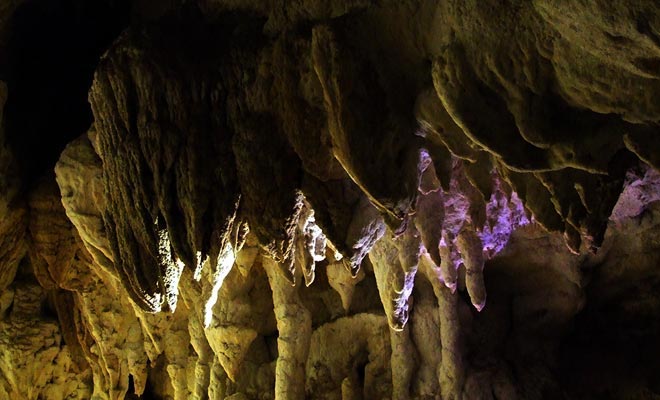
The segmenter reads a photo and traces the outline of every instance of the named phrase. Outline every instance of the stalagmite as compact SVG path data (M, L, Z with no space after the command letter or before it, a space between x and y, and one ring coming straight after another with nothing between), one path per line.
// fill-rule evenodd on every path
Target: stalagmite
M459 399L465 377L464 364L461 339L460 336L460 324L458 316L458 298L457 293L452 293L448 290L444 288L440 288L439 293L439 304L441 315L441 337L443 361L440 370L440 386L442 389L443 398L452 399Z
M192 391L193 398L198 399L202 399L208 396L208 389L210 385L210 369L215 353L207 341L203 330L203 326L199 317L194 312L190 314L188 328L192 346L197 356L194 373L195 378L194 383L195 387Z
M95 376L95 389L102 393L108 393L111 400L123 399L128 389L128 374L134 375L136 381L146 383L146 370L142 370L146 362L146 355L141 347L143 337L139 322L135 315L122 313L123 308L130 306L125 298L117 298L118 289L109 286L107 290L103 290L105 297L101 299L95 298L95 291L81 295L79 306L86 319L86 334L96 343L91 352L91 362L99 363L101 367L100 376ZM96 285L105 285L102 281Z
M346 392L357 393L357 398L382 398L388 395L391 376L388 369L391 353L388 324L383 316L363 313L345 317L321 326L314 331L311 337L306 377L306 390L314 398L343 398L342 394ZM329 346L334 351L326 351Z
M275 306L275 315L277 322L278 336L277 343L278 355L276 367L275 396L276 400L293 400L305 398L305 367L309 350L312 331L310 314L300 300L297 292L299 286L292 286L283 274L275 261L267 257L262 257L263 267L267 274L273 295L273 302Z
M392 373L392 399L405 400L410 398L410 388L412 379L415 372L415 366L418 358L415 347L410 337L410 328L408 324L400 331L390 329L390 339L392 351L392 356L390 361Z
M428 256L422 256L420 262L420 269L431 283L439 306L440 324L440 330L439 334L442 351L442 360L439 370L439 380L443 399L460 399L463 383L465 378L463 346L460 335L461 327L458 311L458 294L442 284L437 268Z

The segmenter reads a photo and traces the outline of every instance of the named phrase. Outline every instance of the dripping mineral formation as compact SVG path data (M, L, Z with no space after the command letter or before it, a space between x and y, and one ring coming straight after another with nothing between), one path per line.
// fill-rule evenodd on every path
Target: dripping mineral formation
M660 399L660 45L660 4L654 0L479 0L307 0L293 1L2 0L0 14L0 398L15 399L415 399Z

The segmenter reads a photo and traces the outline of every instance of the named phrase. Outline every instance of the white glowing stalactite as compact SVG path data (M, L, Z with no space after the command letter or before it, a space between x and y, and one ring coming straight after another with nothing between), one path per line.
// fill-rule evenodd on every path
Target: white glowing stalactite
M297 259L302 269L306 287L310 286L313 282L315 278L315 263L325 260L326 246L327 242L326 238L321 229L316 223L313 209L305 202L305 206L301 214L297 233L296 244Z
M415 227L411 226L399 237L395 238L392 232L388 229L383 237L374 246L369 254L373 266L379 293L391 328L396 331L402 331L409 319L409 300L413 290L421 249L421 241L420 236Z
M228 243L221 252L218 257L216 267L212 274L211 281L212 287L209 298L206 301L204 307L204 327L208 328L211 324L213 317L213 308L217 301L219 291L226 277L230 272L235 260L235 253L232 245Z
M202 274L202 269L204 262L203 256L201 251L197 251L195 256L196 262L195 270L193 275L193 279L196 281L200 281Z
M460 275L465 274L466 287L475 308L480 311L485 306L486 296L483 275L483 270L485 262L495 256L504 249L513 231L530 222L525 213L524 207L517 195L504 187L505 183L495 174L491 174L492 193L487 202L483 202L481 195L476 195L476 190L471 182L466 179L462 161L454 160L453 171L449 190L444 190L437 186L429 185L423 188L424 180L420 183L420 195L415 216L415 225L421 233L424 248L436 265L440 267L441 278L445 285L453 293L457 288ZM432 164L427 162L426 176L432 169Z
M506 194L499 190L499 182L497 188L493 193L487 205L487 224L478 230L478 234L483 244L483 250L486 258L491 258L501 252L507 244L512 233L517 229L522 226L528 225L531 221L526 214L522 202L514 191L509 198Z
M169 236L167 229L157 229L158 241L158 254L160 266L160 270L164 272L162 279L164 287L165 300L170 312L174 312L176 309L179 291L178 284L185 265L179 259L174 257ZM155 225L158 226L158 219L156 219Z

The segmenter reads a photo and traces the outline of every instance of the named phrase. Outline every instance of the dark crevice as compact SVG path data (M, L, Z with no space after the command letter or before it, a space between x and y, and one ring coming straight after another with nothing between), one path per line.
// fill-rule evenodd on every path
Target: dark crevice
M159 400L162 398L155 394L150 384L149 380L147 380L143 395L136 395L135 392L134 379L132 375L129 375L129 382L126 397L127 400L136 400L140 399L145 400Z
M23 175L25 187L29 187L46 171L52 168L66 144L86 131L92 122L92 115L87 96L98 60L104 51L129 23L129 3L125 0L104 0L94 1L72 0L28 0L16 10L11 21L11 33L8 43L8 60L6 73L9 95L5 110L8 141L15 153Z

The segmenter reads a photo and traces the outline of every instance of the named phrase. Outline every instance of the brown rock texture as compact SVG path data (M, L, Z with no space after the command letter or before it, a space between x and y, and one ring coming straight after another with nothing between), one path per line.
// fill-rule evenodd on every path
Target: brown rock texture
M653 0L480 0L371 0L237 1L232 0L146 1L23 0L0 4L0 398L35 399L500 399L660 399L660 270L660 4ZM48 30L59 25L67 35L50 37Z

